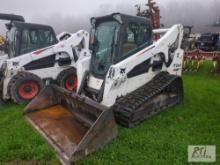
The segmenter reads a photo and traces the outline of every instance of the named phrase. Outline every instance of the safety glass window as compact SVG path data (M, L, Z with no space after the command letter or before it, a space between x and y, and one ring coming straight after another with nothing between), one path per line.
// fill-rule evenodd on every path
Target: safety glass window
M29 31L26 29L25 28L22 32L21 39L21 43L20 54L24 54L28 52L32 49L31 46L29 35Z
M100 75L104 75L108 70L113 61L114 56L115 52L115 45L117 41L117 37L120 26L119 25L116 21L108 21L110 22L105 22L98 25L95 32L94 36L93 51L93 55L91 63L91 67L93 72Z
M32 44L38 44L39 40L39 38L38 34L36 30L31 30L30 33L30 40Z
M14 28L9 29L11 30L7 32L7 36L8 48L8 53L10 58L13 58L14 57L16 52L15 51L15 44L16 30L17 32L16 28L12 27Z
M142 49L142 48L150 45L151 43L152 45L152 36L150 28L146 25L141 25L134 23L130 23L126 29L126 31L123 44L122 47L122 56L125 57L126 57L135 53Z

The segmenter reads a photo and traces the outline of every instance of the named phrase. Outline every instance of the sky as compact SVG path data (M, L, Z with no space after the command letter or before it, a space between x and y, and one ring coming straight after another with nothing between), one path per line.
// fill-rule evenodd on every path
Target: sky
M22 15L24 16L27 22L46 24L53 26L56 32L59 33L63 31L67 31L74 32L80 29L84 29L88 30L90 26L89 19L94 16L97 16L109 14L113 12L120 12L135 15L136 11L135 4L145 4L146 0L80 0L0 0L1 3L0 8L0 13L10 13ZM220 19L220 14L219 10L220 6L220 0L210 0L206 1L202 0L155 0L160 7L161 11L162 19L162 23L168 26L176 23L180 23L188 25L194 25L196 29L198 29L203 26L206 26ZM0 34L4 32L4 21L0 21Z

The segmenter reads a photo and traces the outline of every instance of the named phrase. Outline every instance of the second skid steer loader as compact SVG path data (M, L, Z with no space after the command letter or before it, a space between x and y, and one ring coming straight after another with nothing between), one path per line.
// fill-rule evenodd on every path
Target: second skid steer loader
M56 37L55 33L52 27L45 25L29 23L26 23L22 16L9 14L0 14L0 20L6 20L10 22L5 24L7 29L5 42L0 48L0 99L4 100L8 100L10 99L16 103L26 103L33 99L41 90L46 84L54 83L71 91L76 90L77 86L76 63L78 59L88 55L90 56L89 45L89 33L82 30L72 34L67 32L62 33Z
M113 116L113 111L116 121L124 126L129 127L133 126L171 106L181 102L183 98L183 86L181 77L183 61L183 51L181 48L181 44L183 36L183 25L175 25L169 29L160 29L152 31L151 25L149 21L143 18L116 13L102 17L91 19L92 29L92 55L82 59L77 62L77 68L78 84L77 93L68 93L65 89L55 86L48 87L25 108L25 117L32 126L45 137L55 149L63 163L68 164L92 152L113 139L116 135L116 128ZM158 41L153 41L153 33L163 35Z

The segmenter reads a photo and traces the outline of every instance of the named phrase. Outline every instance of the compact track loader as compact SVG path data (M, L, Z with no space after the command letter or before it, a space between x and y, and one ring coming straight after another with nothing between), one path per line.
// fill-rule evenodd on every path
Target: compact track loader
M113 115L118 123L127 127L131 127L156 114L171 106L178 104L183 100L183 86L181 77L183 62L183 52L181 46L183 35L183 25L175 25L169 29L162 29L152 30L150 22L144 18L116 13L111 15L91 19L92 29L91 41L92 55L77 61L77 73L78 85L76 93L68 93L65 89L55 86L48 87L25 108L25 117L32 126L45 137L48 142L54 147L62 161L68 164L95 150L113 139L117 133ZM153 39L153 34L160 34L161 38L155 42ZM82 132L82 127L88 127ZM103 129L92 129L93 127L101 128ZM79 140L77 144L76 139Z
M2 100L12 100L16 103L26 103L33 99L44 87L45 85L54 83L71 91L76 90L77 86L76 64L77 60L85 56L90 55L89 44L89 33L82 30L72 34L66 32L58 35L58 40L52 27L46 25L42 25L29 23L25 23L23 17L14 15L0 14L0 19L9 20L11 21L6 24L7 29L5 54L0 56L0 92Z

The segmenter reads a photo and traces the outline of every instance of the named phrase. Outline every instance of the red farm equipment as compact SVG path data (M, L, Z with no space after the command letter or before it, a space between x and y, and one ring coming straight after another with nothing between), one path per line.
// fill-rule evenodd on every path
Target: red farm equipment
M213 69L211 69L212 74L213 73L220 73L220 52L217 51L207 52L196 48L195 44L198 39L197 35L191 35L192 30L193 26L184 26L184 31L185 31L184 35L183 46L185 50L184 62L183 71L186 72L197 72L201 67L204 61L212 61L213 63ZM145 8L141 5L136 5L137 9L137 16L145 17L146 18L150 19L153 29L157 29L161 27L161 18L160 14L161 12L159 8L153 0L148 0L147 4L144 5L147 6L147 9L142 9ZM157 40L160 38L160 34L155 34L153 39Z
M211 72L215 74L219 74L220 72L220 52L216 51L211 52L207 52L197 49L191 51L187 51L185 52L184 61L184 66L183 70L186 72L197 72L200 68L202 65L204 61L212 61L213 63L213 69L211 69Z
M142 10L142 6L140 5L136 5L137 9L137 16L145 17L146 18L150 19L151 23L153 29L159 29L161 27L161 23L160 21L161 17L160 14L160 10L159 8L153 0L148 0L148 3L145 5L149 8L145 10ZM160 38L160 34L155 34L154 39L157 40Z

